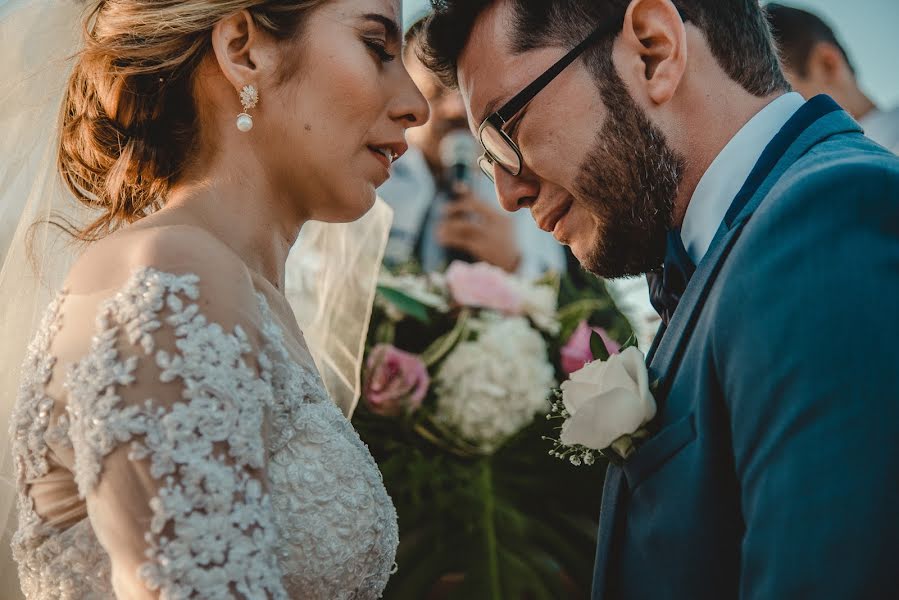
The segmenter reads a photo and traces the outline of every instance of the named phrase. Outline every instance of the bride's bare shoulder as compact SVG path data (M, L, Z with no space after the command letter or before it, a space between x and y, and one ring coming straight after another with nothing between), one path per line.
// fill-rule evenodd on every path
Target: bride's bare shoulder
M225 243L200 226L178 224L147 227L129 227L91 244L82 253L69 271L65 286L70 292L87 294L121 287L138 269L149 268L168 273L198 275L205 289L225 287L237 293L241 290L252 291L252 281L244 263Z

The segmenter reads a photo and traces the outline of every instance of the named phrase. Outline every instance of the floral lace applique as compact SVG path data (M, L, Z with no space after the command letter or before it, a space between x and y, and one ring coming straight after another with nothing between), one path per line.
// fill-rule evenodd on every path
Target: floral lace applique
M259 480L248 471L265 467L265 450L262 437L264 410L272 404L271 389L244 360L253 350L245 333L237 326L232 333L205 319L194 302L199 296L196 275L175 276L148 269L138 272L124 290L104 304L97 320L97 330L89 355L72 367L65 384L69 395L70 435L75 451L75 479L82 497L92 490L98 481L104 457L121 444L131 441L130 460L150 460L150 474L162 483L157 496L150 501L153 516L148 537L147 562L140 567L140 574L150 590L162 590L167 597L231 597L233 589L247 597L286 597L273 550L277 540L269 498ZM182 400L167 408L148 398L143 404L124 404L117 391L133 384L140 355L121 357L117 348L122 334L156 361L160 382L183 384ZM177 352L157 350L153 334L164 327L174 330Z
M50 303L39 327L38 332L29 345L21 370L23 377L19 389L17 404L12 412L9 431L10 438L13 442L13 451L18 461L20 483L46 474L49 468L46 457L48 446L43 436L50 423L50 415L54 405L54 400L45 394L45 387L51 378L56 359L50 352L50 346L53 338L60 330L60 309L66 293L62 292Z

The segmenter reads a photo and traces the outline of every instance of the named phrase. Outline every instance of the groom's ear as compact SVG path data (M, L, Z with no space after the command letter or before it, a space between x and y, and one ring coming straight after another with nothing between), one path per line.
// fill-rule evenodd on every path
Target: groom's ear
M634 85L651 101L658 105L668 102L674 95L685 73L687 58L687 39L685 25L671 0L632 0L625 14L621 37L625 59L623 66L628 85L634 91Z

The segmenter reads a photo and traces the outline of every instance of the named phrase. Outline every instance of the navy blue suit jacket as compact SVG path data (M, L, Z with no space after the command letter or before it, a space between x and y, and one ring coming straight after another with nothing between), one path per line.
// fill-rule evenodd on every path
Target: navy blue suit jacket
M899 343L899 158L865 138L859 126L829 98L820 95L805 105L774 138L734 202L665 331L661 331L647 360L659 407L653 434L621 468L610 466L602 499L593 599L851 599L899 597Z

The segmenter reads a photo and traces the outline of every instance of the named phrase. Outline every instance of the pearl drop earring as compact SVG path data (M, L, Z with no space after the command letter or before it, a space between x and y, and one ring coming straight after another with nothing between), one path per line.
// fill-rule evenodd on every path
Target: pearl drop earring
M237 128L242 132L247 132L251 130L253 126L253 121L252 116L247 112L251 109L256 107L259 97L257 89L252 85L245 85L240 93L240 98L244 111L238 115L236 122Z

